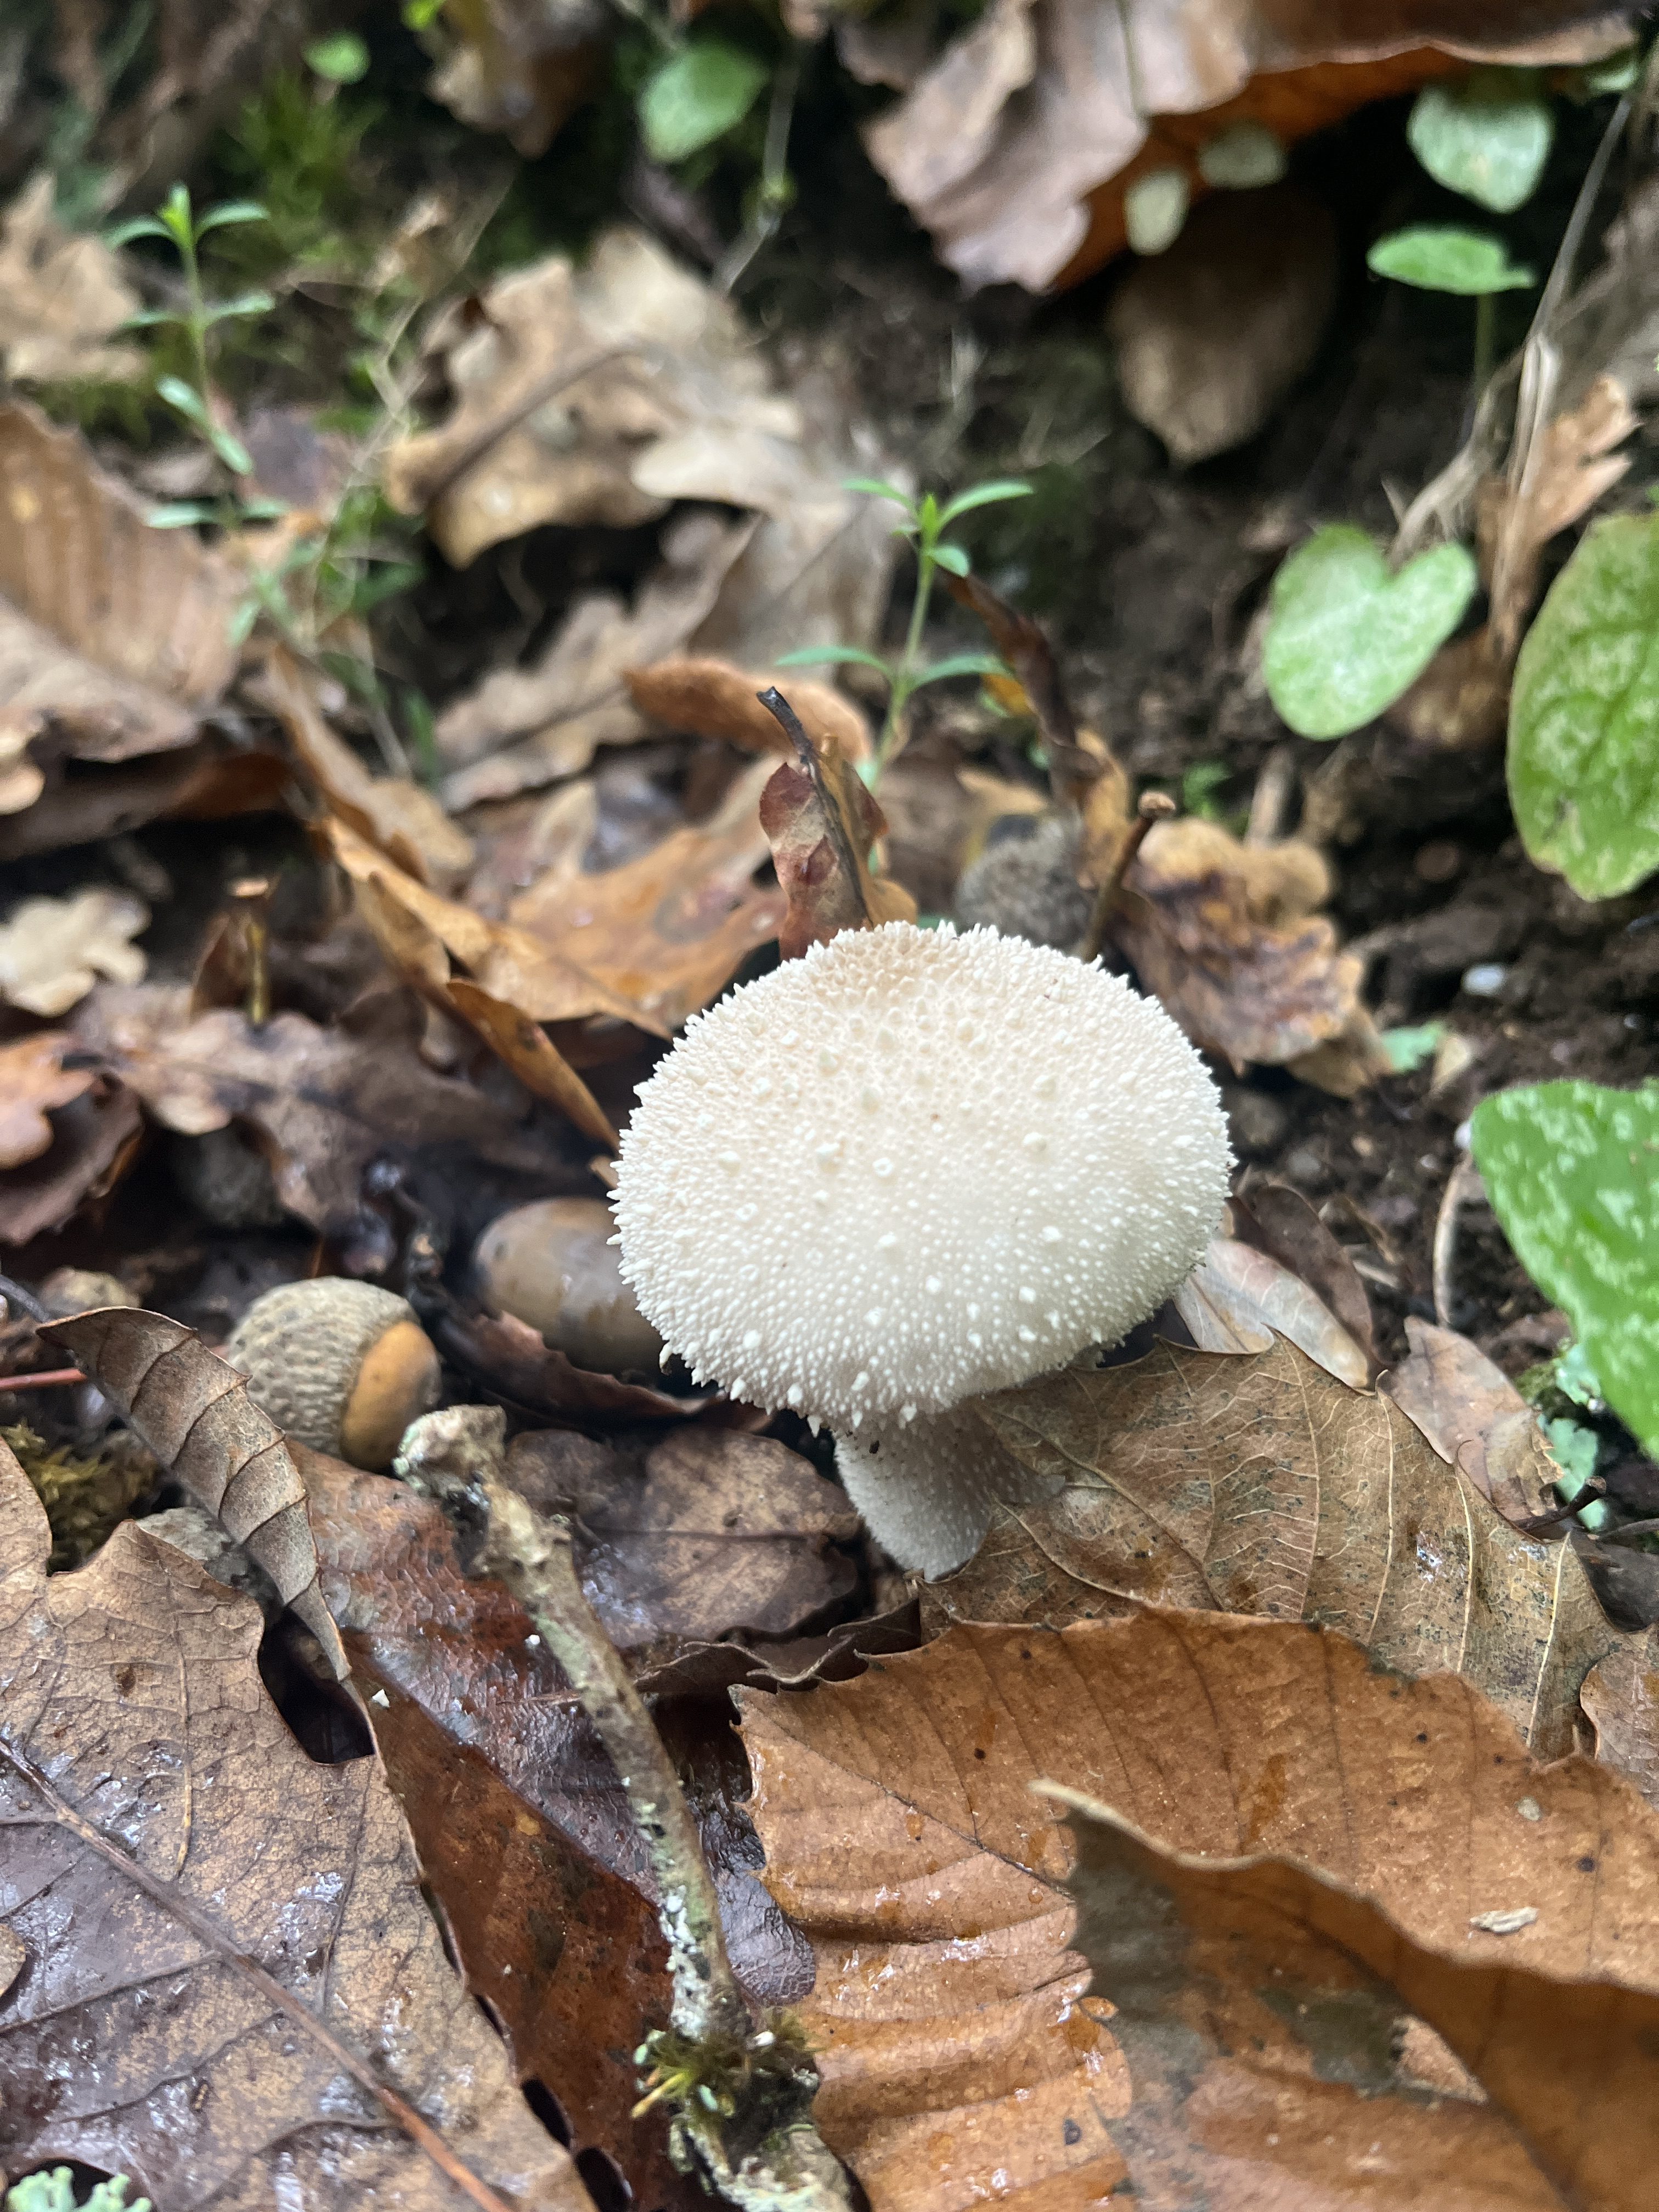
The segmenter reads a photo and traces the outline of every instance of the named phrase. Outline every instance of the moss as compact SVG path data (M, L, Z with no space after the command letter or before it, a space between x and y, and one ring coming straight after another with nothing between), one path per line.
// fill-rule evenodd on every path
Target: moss
M102 1455L79 1459L61 1447L50 1447L27 1423L0 1428L0 1437L15 1455L46 1510L53 1539L48 1571L64 1571L79 1566L102 1546L114 1528L155 1484L159 1471L151 1455L123 1431Z

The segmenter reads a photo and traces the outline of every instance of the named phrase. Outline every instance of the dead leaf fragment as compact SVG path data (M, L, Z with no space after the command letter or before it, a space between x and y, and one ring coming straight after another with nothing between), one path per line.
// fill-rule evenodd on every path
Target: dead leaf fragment
M567 118L601 84L609 21L598 0L558 0L551 6L525 0L484 0L442 22L456 36L453 49L433 76L428 90L473 129L502 131L519 154L531 159L543 155Z
M57 429L27 402L0 407L0 714L40 715L76 759L112 762L184 744L197 734L204 711L218 700L237 665L229 628L240 589L233 568L187 532L152 531L135 495L98 467L77 432Z
M135 1161L142 1144L142 1118L137 1097L120 1083L94 1073L89 1088L52 1110L48 1146L17 1165L0 1169L0 1245L24 1246L39 1235L61 1227L83 1206L96 1203L112 1191ZM79 1049L74 1038L66 1038L61 1045Z
M1411 1316L1404 1322L1411 1355L1387 1375L1382 1387L1443 1460L1457 1467L1507 1520L1520 1525L1547 1513L1559 1469L1545 1445L1535 1413L1503 1370L1461 1334Z
M94 888L64 898L30 898L14 909L0 930L0 999L27 1012L52 1019L67 1012L90 991L100 975L118 983L138 983L146 971L145 955L130 940L149 926L149 910L132 894Z
M1159 1342L1144 1360L1103 1370L1076 1370L977 1401L1000 1442L1057 1493L1042 1504L1000 1510L977 1558L938 1586L935 1601L949 1619L1066 1621L1153 1603L1313 1622L1354 1637L1380 1664L1413 1676L1449 1669L1462 1673L1510 1717L1540 1759L1573 1749L1579 1687L1590 1668L1624 1640L1603 1614L1575 1552L1511 1528L1458 1469L1447 1466L1387 1398L1349 1389L1284 1342L1264 1352L1226 1358Z
M909 893L890 878L874 878L868 866L870 852L888 827L883 812L854 765L841 754L830 734L809 737L796 720L792 731L799 763L787 762L775 769L761 797L760 818L788 905L778 934L781 958L799 957L812 943L825 942L846 928L869 928L893 920L915 921L918 908ZM767 695L790 715L787 703L775 689Z
M1614 452L1638 426L1628 394L1614 376L1598 375L1577 404L1552 419L1525 455L1518 484L1504 484L1482 520L1482 536L1491 545L1491 611L1488 624L1492 652L1501 669L1511 667L1537 593L1541 556L1551 538L1576 522L1628 471L1632 456Z
M1260 1353L1270 1350L1276 1334L1287 1340L1350 1389L1364 1389L1372 1379L1373 1365L1361 1343L1340 1323L1316 1291L1278 1259L1233 1237L1219 1237L1212 1239L1204 1255L1175 1295L1174 1304L1199 1350L1213 1353Z
M0 348L0 365L14 381L40 383L75 380L120 383L135 378L144 368L144 356L135 345L109 343L141 304L110 248L97 236L66 231L53 216L55 179L43 170L17 195L0 222L0 295L6 302L7 329Z
M495 2040L444 1955L402 1820L377 1759L322 1766L306 1758L264 1692L255 1658L264 1625L258 1607L167 1545L125 1522L86 1568L47 1580L47 1520L9 1452L0 1449L0 1580L8 1594L0 1634L0 1794L7 1831L7 1929L29 1962L0 2020L0 2062L8 2086L0 2155L10 2172L70 2157L119 2172L175 2210L272 2203L288 2188L311 2200L393 2201L420 2212L522 2204L549 2212L589 2212L568 2155L532 2118ZM64 2036L77 2051L73 2095L63 2093ZM170 1991L164 2020L149 2008L159 1985Z
M47 1113L82 1096L96 1079L93 1070L69 1070L63 1064L65 1054L74 1048L74 1040L64 1033L46 1031L0 1047L0 1170L18 1167L46 1152L53 1141L54 1129Z
M755 751L793 757L793 747L778 721L761 705L759 696L775 680L771 675L742 670L717 658L687 655L664 659L650 665L627 670L625 678L629 695L642 714L678 732L731 742ZM854 704L830 685L789 678L789 703L816 744L831 740L845 758L856 762L869 758L872 745L866 717Z

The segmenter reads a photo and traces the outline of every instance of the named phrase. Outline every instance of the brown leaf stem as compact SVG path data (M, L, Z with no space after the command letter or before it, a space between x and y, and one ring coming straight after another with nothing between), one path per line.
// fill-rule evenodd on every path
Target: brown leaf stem
M1078 950L1078 957L1087 963L1100 956L1127 872L1145 838L1155 821L1172 816L1177 811L1174 801L1163 793L1147 792L1140 796L1135 821L1132 823L1118 853L1113 871L1098 889L1086 931Z
M851 896L856 901L861 915L857 926L867 928L874 924L863 891L864 869L848 836L846 822L833 793L826 789L821 761L797 714L775 684L756 695L792 741L802 769L817 790L827 832L834 848L841 874Z

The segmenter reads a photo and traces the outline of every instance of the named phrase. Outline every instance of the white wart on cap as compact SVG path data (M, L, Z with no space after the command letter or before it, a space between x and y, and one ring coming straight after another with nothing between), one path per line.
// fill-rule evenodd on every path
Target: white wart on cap
M1115 1341L1156 1308L1193 1267L1218 1224L1231 1161L1218 1094L1192 1047L1162 1008L1097 967L988 929L925 931L900 921L842 935L734 993L693 1023L644 1087L622 1146L615 1202L625 1278L667 1346L736 1396L770 1410L787 1405L844 1431L909 1420L1054 1368L1091 1343Z

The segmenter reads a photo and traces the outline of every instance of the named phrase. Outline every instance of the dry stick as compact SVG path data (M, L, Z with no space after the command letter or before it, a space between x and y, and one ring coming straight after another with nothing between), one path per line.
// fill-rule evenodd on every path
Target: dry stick
M1462 1157L1448 1180L1436 1220L1431 1252L1432 1293L1437 1322L1444 1328L1452 1328L1453 1275L1459 1217L1462 1208L1481 1194L1485 1187L1472 1157Z
M20 1391L42 1388L77 1384L88 1379L78 1367L35 1372L0 1378L0 1392Z
M1087 927L1077 954L1085 963L1097 958L1103 950L1110 919L1120 896L1127 871L1153 822L1173 815L1177 811L1174 801L1163 793L1147 792L1139 798L1136 821L1131 823L1109 877L1099 886Z
M1281 839L1293 799L1298 774L1294 749L1286 744L1273 748L1261 769L1254 788L1243 842L1250 847L1271 844Z

